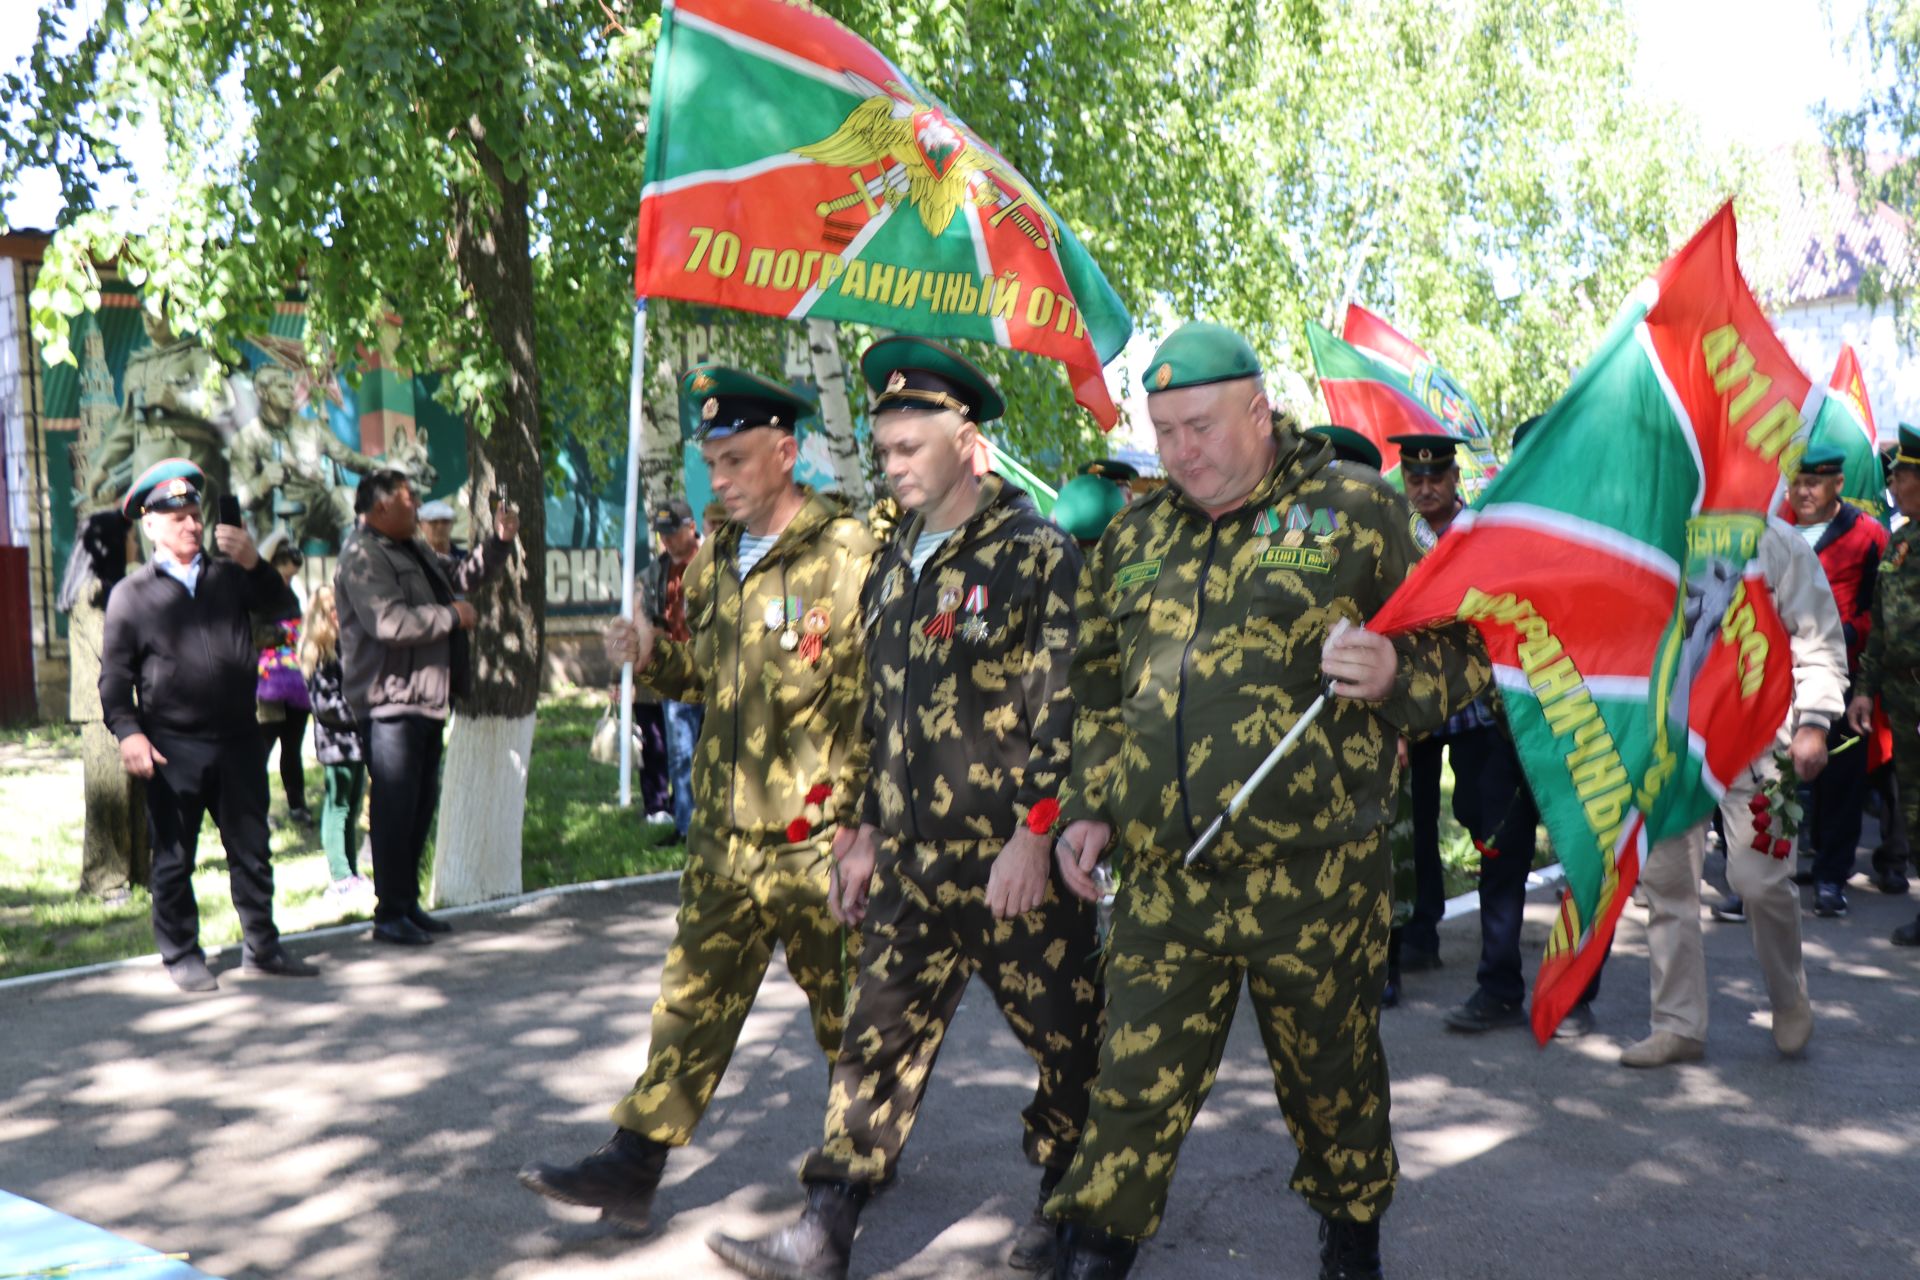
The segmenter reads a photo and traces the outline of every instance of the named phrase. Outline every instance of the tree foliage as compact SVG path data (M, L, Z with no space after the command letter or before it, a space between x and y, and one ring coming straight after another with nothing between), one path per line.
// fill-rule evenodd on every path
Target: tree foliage
M1883 201L1904 219L1910 232L1903 261L1868 264L1859 291L1860 301L1869 307L1891 304L1902 341L1910 349L1920 342L1920 315L1913 306L1914 289L1920 285L1920 245L1911 232L1920 225L1920 0L1867 0L1857 28L1848 37L1863 48L1874 74L1859 101L1826 105L1824 111L1827 142L1852 177L1864 213Z

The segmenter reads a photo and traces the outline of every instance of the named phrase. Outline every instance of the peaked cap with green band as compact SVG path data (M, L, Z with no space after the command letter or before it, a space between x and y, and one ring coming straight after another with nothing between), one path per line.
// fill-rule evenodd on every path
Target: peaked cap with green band
M200 505L205 478L201 468L188 459L175 457L155 462L135 479L123 499L121 511L125 518L136 519L145 514L175 511L190 505Z
M1087 543L1098 541L1114 517L1127 505L1124 493L1116 483L1095 475L1083 474L1069 479L1058 492L1051 513L1052 520L1077 541Z
M1305 435L1324 439L1333 444L1337 459L1379 470L1383 460L1379 450L1368 438L1351 428L1335 424L1315 425L1305 430Z
M1826 443L1809 445L1801 456L1798 467L1798 474L1839 477L1844 475L1845 454L1839 447Z
M1389 441L1399 446L1401 467L1407 473L1420 476L1438 475L1457 465L1456 449L1461 442L1458 438L1442 433L1409 433L1388 437Z
M698 423L694 430L697 441L719 440L752 428L771 427L794 432L799 420L815 412L813 402L782 384L756 374L717 363L702 363L688 370L681 383L681 395L695 406Z
M1212 322L1194 321L1181 326L1162 341L1147 366L1142 385L1150 393L1158 392L1258 376L1262 372L1259 360L1249 343L1233 330Z
M1920 468L1920 430L1903 422L1898 429L1898 448L1892 455L1888 471L1904 466Z
M1005 400L991 379L969 360L945 345L915 336L896 335L874 342L861 356L861 372L874 396L871 411L906 410L936 411L946 409L957 410L977 424L999 419L1005 412Z

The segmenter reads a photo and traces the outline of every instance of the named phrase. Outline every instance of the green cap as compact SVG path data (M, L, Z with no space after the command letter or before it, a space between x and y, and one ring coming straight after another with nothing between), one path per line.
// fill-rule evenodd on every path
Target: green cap
M1345 426L1334 424L1325 424L1307 428L1303 434L1330 441L1339 460L1362 465L1378 471L1382 463L1382 455L1373 442L1359 432Z
M1079 542L1090 543L1099 539L1112 519L1126 506L1126 498L1117 484L1095 475L1082 474L1069 479L1058 493L1051 513L1053 521Z
M1133 465L1122 460L1111 458L1101 458L1089 462L1082 467L1078 474L1097 477L1123 484L1131 482L1139 478L1139 472Z
M874 396L870 409L874 412L893 410L956 410L978 424L995 420L1005 413L1005 400L990 378L969 360L942 344L914 336L898 335L875 341L861 356L861 372Z
M205 478L201 468L188 459L176 457L162 460L149 467L136 478L125 495L121 508L122 515L130 520L149 512L168 512L200 504Z
M1259 376L1262 371L1258 358L1245 339L1230 329L1212 322L1196 321L1181 326L1163 340L1153 355L1143 379L1143 387L1151 393Z
M1460 441L1455 437L1442 433L1411 433L1387 437L1389 441L1399 447L1401 467L1404 472L1420 476L1438 475L1457 465L1456 448Z
M814 412L814 403L785 386L757 374L712 362L696 365L685 374L681 386L682 397L697 404L699 424L695 429L696 438L702 442L723 439L753 428L771 427L793 432L802 418Z
M1829 443L1817 443L1809 446L1801 456L1798 469L1799 474L1826 476L1844 476L1845 455L1841 449Z
M1898 428L1898 448L1892 455L1889 471L1900 466L1920 467L1920 430L1902 422Z

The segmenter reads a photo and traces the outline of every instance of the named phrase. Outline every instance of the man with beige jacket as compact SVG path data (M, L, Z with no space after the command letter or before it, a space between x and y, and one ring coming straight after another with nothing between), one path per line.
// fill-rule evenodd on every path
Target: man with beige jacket
M1776 743L1734 779L1719 803L1731 888L1745 900L1752 938L1773 1011L1772 1037L1783 1055L1798 1055L1810 1038L1813 1025L1801 952L1799 896L1791 880L1792 862L1753 850L1754 816L1748 803L1778 778L1774 750L1786 749L1799 780L1812 780L1826 764L1828 727L1842 715L1847 681L1845 642L1838 611L1818 558L1799 533L1779 519L1769 518L1757 551L1763 575L1790 640L1794 700ZM1623 1066L1646 1068L1697 1060L1704 1055L1709 1002L1701 930L1700 891L1708 821L1651 847L1642 876L1649 913L1647 932L1652 999L1651 1035L1621 1052Z

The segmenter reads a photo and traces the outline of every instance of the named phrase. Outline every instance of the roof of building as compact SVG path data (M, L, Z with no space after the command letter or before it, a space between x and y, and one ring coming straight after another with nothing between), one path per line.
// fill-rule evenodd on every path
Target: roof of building
M1920 278L1920 253L1913 242L1911 223L1883 201L1864 211L1857 186L1843 159L1812 148L1774 151L1767 159L1757 198L1776 206L1756 220L1742 219L1760 234L1743 236L1742 255L1748 265L1750 278L1775 307L1855 296L1870 266L1884 269L1890 284L1913 283ZM1876 173L1893 165L1894 157L1871 157Z

